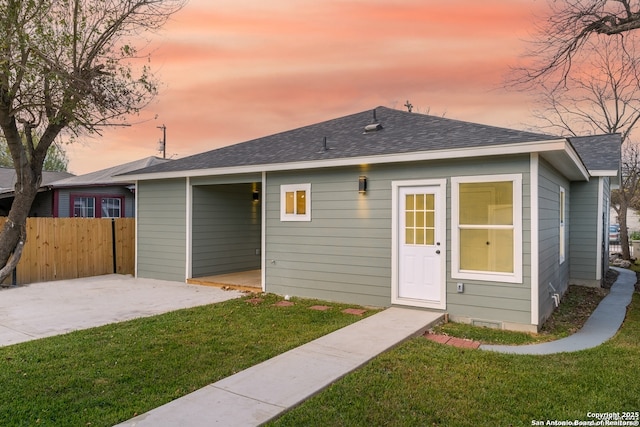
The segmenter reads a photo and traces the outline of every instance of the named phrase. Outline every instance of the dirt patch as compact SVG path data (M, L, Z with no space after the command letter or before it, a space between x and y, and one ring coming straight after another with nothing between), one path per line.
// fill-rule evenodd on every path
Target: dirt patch
M617 279L617 278L619 274L618 272L610 268L607 272L602 286L605 289L610 289Z
M609 290L605 288L595 288L575 285L571 285L563 297L560 305L547 320L540 330L540 334L571 334L581 329L584 324L604 297L608 294ZM609 288L615 280L613 277L613 282L609 283Z

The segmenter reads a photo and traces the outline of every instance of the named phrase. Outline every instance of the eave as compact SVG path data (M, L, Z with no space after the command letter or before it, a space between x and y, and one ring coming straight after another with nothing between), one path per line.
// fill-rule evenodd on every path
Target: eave
M566 139L554 139L552 140L507 144L479 147L423 151L404 153L353 157L325 160L319 160L283 163L260 164L153 173L130 174L113 177L114 181L120 181L127 182L192 177L215 176L263 172L285 171L350 166L366 164L382 164L467 158L538 153L553 166L561 172L569 179L573 181L588 181L590 174L571 145Z

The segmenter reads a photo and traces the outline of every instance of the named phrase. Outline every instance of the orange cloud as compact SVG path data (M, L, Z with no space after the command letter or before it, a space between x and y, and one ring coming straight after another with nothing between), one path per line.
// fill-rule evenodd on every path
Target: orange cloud
M446 2L373 0L327 1L272 0L268 2L245 0L191 0L151 42L152 62L163 85L159 98L137 119L143 123L127 128L106 130L103 138L87 142L70 153L72 171L82 173L155 154L155 145L161 134L157 126L165 124L168 130L168 154L187 155L382 105L400 108L408 98L419 111L499 125L516 125L524 121L528 110L526 96L505 92L500 86L509 66L524 49L522 41L532 24L532 7L540 8L544 2L531 2L523 0L453 0Z

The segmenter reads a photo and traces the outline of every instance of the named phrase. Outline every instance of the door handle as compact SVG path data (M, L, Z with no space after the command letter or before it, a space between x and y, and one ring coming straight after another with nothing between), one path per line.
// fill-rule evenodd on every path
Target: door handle
M440 250L436 250L435 254L436 252L436 254L440 254Z

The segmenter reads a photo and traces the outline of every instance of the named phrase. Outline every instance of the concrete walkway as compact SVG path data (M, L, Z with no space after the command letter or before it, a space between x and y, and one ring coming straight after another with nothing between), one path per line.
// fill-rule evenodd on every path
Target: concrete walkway
M374 315L224 379L118 425L122 427L145 426L162 427L167 426L257 426L270 420L302 402L381 353L409 338L421 334L443 318L442 314L403 308L392 307Z
M38 283L0 290L0 346L4 346L89 328L128 320L136 318L156 315L175 310L220 302L242 296L241 292L161 280L134 278L128 275L119 275L113 274L86 278Z
M636 281L636 273L630 270L618 268L613 268L620 274L612 287L609 294L603 299L584 325L579 331L568 337L555 341L539 344L516 346L494 345L481 345L480 349L512 354L521 354L542 355L578 351L596 347L614 336L622 324L626 314L626 307L630 304Z

